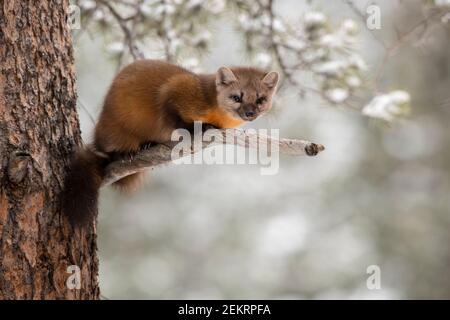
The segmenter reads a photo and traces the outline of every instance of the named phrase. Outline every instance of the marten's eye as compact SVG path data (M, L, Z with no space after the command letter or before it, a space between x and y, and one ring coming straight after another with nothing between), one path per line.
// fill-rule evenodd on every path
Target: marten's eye
M264 97L261 97L257 99L256 102L257 105L260 105L267 101L268 100Z
M232 95L229 97L237 103L241 103L242 101L242 100L241 96L236 95Z

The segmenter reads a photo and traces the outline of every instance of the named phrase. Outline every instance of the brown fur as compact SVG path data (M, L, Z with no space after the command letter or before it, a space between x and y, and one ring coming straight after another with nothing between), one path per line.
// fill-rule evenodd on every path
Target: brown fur
M83 225L92 221L96 214L97 210L98 193L103 177L103 169L107 161L107 159L99 155L90 148L85 148L77 151L72 160L66 176L64 188L61 196L62 208L62 212L66 214L73 225Z
M278 79L278 74L274 72L268 73L258 69L241 67L231 68L222 67L213 75L198 75L178 66L157 60L139 60L124 68L114 79L106 96L101 114L95 129L94 142L95 149L106 154L136 153L143 144L151 142L164 142L170 140L172 132L178 128L191 128L194 121L200 121L218 128L230 128L238 126L247 121L251 121L271 108L271 101ZM134 188L142 178L142 172L122 179L114 184L123 190ZM235 95L242 97L242 102L238 103L231 98ZM264 103L256 104L257 99L261 97L265 98ZM73 181L68 179L65 185L70 185ZM93 210L83 209L87 214ZM70 196L76 196L75 192Z

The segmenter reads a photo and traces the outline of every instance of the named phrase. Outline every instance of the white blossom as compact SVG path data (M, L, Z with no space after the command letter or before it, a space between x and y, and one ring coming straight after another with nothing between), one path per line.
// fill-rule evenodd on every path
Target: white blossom
M249 15L244 14L240 14L238 18L239 23L243 30L244 29L246 31L251 31L257 29L256 24L257 23L248 16Z
M113 55L116 55L122 53L124 50L124 44L123 42L115 41L117 42L113 42L109 44L108 44L106 48L107 52Z
M434 2L436 6L445 8L446 7L450 7L450 0L434 0Z
M181 62L181 65L187 69L194 71L199 66L200 62L196 57L190 57L185 59L184 58Z
M220 13L225 9L226 5L226 4L225 0L209 0L207 4L207 9L214 14L216 14Z
M189 0L186 5L187 8L190 9L191 9L202 6L204 4L205 0Z
M346 84L351 88L356 88L361 86L361 79L359 77L355 76L350 76L346 78Z
M449 23L450 21L450 13L448 13L444 15L441 19L442 23L445 24Z
M180 47L183 43L183 40L178 38L174 38L176 39L172 39L169 43L169 49L170 53L175 54Z
M402 91L393 91L393 92L378 95L372 99L372 101L363 108L362 113L367 116L382 119L388 121L393 121L396 117L407 113L410 100L410 96L408 92Z
M321 59L325 56L327 52L326 51L324 48L319 48L315 50L306 50L306 51L302 53L302 60L308 63L312 63Z
M274 31L282 33L286 31L286 28L283 22L279 19L274 18L276 19L273 20L273 27Z
M393 102L397 104L402 104L409 103L410 101L410 94L407 92L399 90L395 91L394 91L389 94Z
M348 65L345 61L341 60L331 60L333 61L328 61L323 63L317 64L313 67L313 71L314 71L319 74L328 75L333 75L337 76L343 73L343 72L348 66Z
M272 61L272 58L270 54L264 53L259 53L255 56L255 60L254 58L256 65L257 65L262 68L267 68L271 65Z
M329 48L336 48L343 47L344 41L343 43L343 38L335 34L328 34L321 36L319 41L321 45L322 45Z
M262 25L266 27L269 27L270 26L272 21L269 15L269 14L266 13L264 14L259 17L258 18Z
M350 66L354 67L359 70L362 71L366 71L367 69L367 65L363 58L360 55L356 54L351 54L348 58Z
M327 22L327 18L322 12L314 11L310 11L312 12L307 12L304 16L304 23L307 27L324 26Z
M146 3L143 3L139 8L140 11L144 16L148 17L152 17L153 15L154 10Z
M349 93L347 89L343 88L332 88L334 89L330 89L325 92L325 95L327 99L334 103L340 103L344 101L349 97Z
M101 10L96 10L95 12L94 10L93 16L92 16L94 20L98 21L103 20L105 19L105 15L103 11Z
M80 5L82 9L87 10L91 10L95 8L97 6L95 1L89 0L84 0L86 1L81 1Z
M166 33L167 38L171 39L175 39L177 36L177 32L175 30L171 29L169 30L167 30Z
M163 10L164 10L165 14L170 15L174 13L175 13L176 9L176 8L173 4L167 3L166 4L162 6Z
M148 12L147 13L149 17L153 17L156 20L161 20L164 14L165 9L163 5L159 5L152 9L150 8Z
M347 34L352 36L357 34L358 32L358 26L354 20L350 19L347 19L343 21L341 25L341 29Z

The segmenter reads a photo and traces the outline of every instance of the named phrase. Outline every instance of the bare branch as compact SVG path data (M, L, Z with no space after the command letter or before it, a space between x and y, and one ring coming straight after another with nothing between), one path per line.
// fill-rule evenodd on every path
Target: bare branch
M220 139L211 139L211 142L202 141L200 148L191 148L189 152L184 154L172 155L172 149L179 142L171 142L163 144L158 144L139 152L130 159L125 157L109 164L106 168L106 173L103 182L103 186L109 185L129 175L170 163L174 160L196 153L203 149L213 146L227 144L255 149L265 146L269 151L272 144L276 144L280 153L285 154L298 156L303 155L314 156L325 149L323 145L318 144L303 140L289 139L282 138L278 139L271 137L244 130L234 129L215 130L219 135Z
M134 60L144 58L144 55L140 51L134 42L135 35L133 31L128 26L126 22L132 20L134 16L132 16L125 18L121 16L111 3L105 0L97 0L99 4L105 6L116 20L122 30L124 37L124 42L128 47L129 51L132 56Z

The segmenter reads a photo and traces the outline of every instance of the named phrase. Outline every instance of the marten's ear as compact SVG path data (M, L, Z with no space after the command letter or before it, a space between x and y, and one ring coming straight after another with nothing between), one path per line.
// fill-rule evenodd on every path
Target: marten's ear
M268 73L267 73L262 80L262 81L267 87L271 89L275 87L278 83L279 79L279 75L278 72L272 71Z
M217 86L224 85L228 85L234 82L237 82L237 79L232 70L226 67L221 67L217 70L216 77L216 84Z

